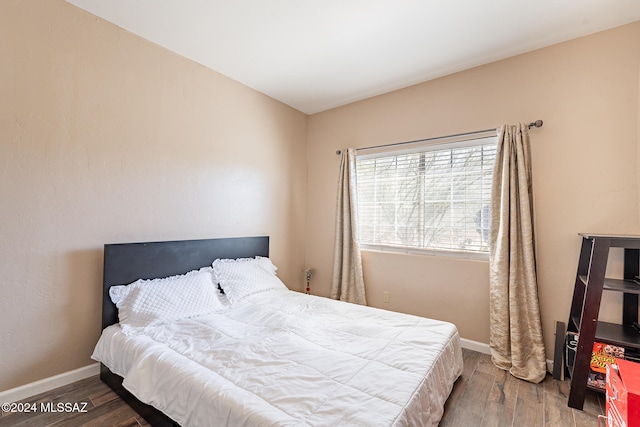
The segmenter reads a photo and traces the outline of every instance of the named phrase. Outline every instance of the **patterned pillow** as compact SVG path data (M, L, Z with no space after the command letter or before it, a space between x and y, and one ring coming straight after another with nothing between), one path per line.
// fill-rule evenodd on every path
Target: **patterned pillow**
M120 325L125 334L130 335L141 332L146 327L190 317L207 314L225 308L213 279L212 271L204 269L199 271L195 270L185 274L158 279L146 280L141 279L128 285L112 286L109 291L111 299L117 306Z
M274 266L269 258L259 257L254 258L228 259L217 259L212 264L215 277L219 283L225 294L231 303L237 302L250 295L261 292L277 289L288 289L276 275L277 268Z

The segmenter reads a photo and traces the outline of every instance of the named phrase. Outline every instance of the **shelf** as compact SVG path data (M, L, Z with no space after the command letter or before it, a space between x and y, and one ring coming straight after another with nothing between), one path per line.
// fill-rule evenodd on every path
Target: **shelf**
M575 366L567 367L572 379L568 399L568 406L577 409L582 409L586 390L603 391L595 387L588 386L589 363L594 341L615 345L625 348L625 355L637 357L640 352L640 332L632 326L638 321L639 308L640 284L632 280L609 279L605 277L610 248L617 247L624 248L623 277L631 279L640 276L640 236L619 235L583 234L573 296L567 330L579 334L581 338L575 352ZM622 320L619 324L601 321L595 321L599 315L600 305L603 291L610 291L622 293ZM557 338L556 351L564 351L560 342Z
M640 235L607 235L595 233L577 233L581 236L586 239L592 240L595 239L601 239L610 240L610 246L612 247L631 248L640 249Z
M604 280L603 289L605 290L614 291L633 294L640 294L640 284L632 280L611 279L607 278ZM587 277L584 275L579 275L581 282L586 285L587 283Z
M607 343L624 347L628 347L640 349L640 333L633 326L617 324L603 321L598 321L595 336L596 341ZM575 317L571 317L570 319L576 330L571 332L576 332L580 330L579 319Z
M600 393L605 394L605 389L600 388L588 385L585 387L589 390Z
M608 322L598 321L597 325L595 338L597 341L611 344L623 347L628 347L640 349L640 334L633 326L623 325Z
M639 284L632 280L605 279L603 289L606 290L615 291L634 294L640 294L640 284Z
M587 383L586 388L587 390L591 390L592 391L601 393L605 393L605 389L603 389L589 385ZM567 365L566 368L568 370L568 374L569 378L572 378L573 376L573 366Z

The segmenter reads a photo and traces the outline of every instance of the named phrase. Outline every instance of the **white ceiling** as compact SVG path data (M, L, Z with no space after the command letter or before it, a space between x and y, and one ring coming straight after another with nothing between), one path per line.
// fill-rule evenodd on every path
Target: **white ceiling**
M314 113L573 38L640 20L640 0L254 0L66 0L71 3L157 44L204 65L307 114Z

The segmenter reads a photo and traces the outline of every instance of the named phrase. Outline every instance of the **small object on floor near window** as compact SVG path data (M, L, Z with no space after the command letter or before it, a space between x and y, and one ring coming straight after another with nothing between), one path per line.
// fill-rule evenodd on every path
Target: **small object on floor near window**
M305 292L306 294L310 294L310 283L313 272L313 269L309 267L306 267L304 270L306 281L306 287Z

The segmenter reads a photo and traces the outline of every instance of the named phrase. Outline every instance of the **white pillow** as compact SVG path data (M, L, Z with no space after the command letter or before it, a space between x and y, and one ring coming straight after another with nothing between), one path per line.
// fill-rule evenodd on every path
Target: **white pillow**
M219 297L219 292L214 282L211 269L203 269L199 271L195 270L185 274L158 279L146 280L141 279L128 285L112 286L109 291L111 299L117 307L120 324L124 333L128 335L140 332L146 327L190 317L206 314L226 308Z
M261 292L277 289L288 289L276 275L277 268L274 266L269 258L257 257L255 259L249 258L235 259L217 259L212 264L215 277L227 297L231 303L237 302L250 295Z
M212 265L212 268L215 264L228 263L237 263L250 262L255 263L262 266L266 270L273 273L275 275L277 271L277 268L268 257L255 256L257 257L251 258L222 259L216 259ZM214 276L214 280L218 281L215 272L215 267L213 270Z

